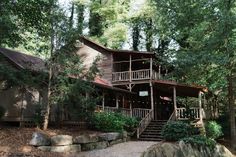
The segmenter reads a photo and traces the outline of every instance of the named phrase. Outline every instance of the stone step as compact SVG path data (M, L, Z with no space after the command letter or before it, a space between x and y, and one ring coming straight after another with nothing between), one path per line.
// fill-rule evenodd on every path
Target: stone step
M161 139L164 138L160 135L145 135L141 134L140 137L141 138L157 138Z
M153 132L145 131L141 134L144 135L161 135L161 132Z
M162 141L164 139L152 138L139 138L139 140L144 141Z

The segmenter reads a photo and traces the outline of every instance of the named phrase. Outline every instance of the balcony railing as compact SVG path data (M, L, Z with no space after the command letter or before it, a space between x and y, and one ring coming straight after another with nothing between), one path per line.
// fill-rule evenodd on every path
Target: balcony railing
M146 80L151 79L151 73L150 69L141 69L143 70L139 70L131 71L131 75L130 76L130 71L117 72L113 72L112 75L112 81L115 82L123 81L127 81L132 80L130 81L137 80ZM152 74L152 79L158 79L160 77L159 73L158 73L155 71L153 71Z
M179 120L187 120L192 118L193 119L200 119L200 109L197 107L193 107L187 110L186 108L177 108L176 111L176 118Z

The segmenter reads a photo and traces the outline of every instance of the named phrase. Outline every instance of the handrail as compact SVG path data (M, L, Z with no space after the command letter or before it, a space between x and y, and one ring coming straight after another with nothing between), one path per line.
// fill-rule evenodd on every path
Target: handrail
M152 111L151 109L150 111L140 122L137 128L137 138L139 138L139 137L149 124L151 122L152 118L153 109Z
M175 111L173 111L167 122L172 121L170 120L175 120L176 118L176 116Z

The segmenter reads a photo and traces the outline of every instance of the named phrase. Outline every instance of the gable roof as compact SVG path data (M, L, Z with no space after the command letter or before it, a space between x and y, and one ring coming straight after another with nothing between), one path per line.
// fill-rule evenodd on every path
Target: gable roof
M103 52L116 54L128 55L126 54L139 55L147 56L151 57L155 55L154 54L153 52L139 51L123 50L116 50L110 49L106 47L91 40L83 36L81 36L80 39L80 41L84 43L85 45L89 46L94 49L100 52Z
M13 64L18 68L22 69L26 69L34 71L44 71L46 68L45 62L41 59L37 57L30 55L25 54L18 51L16 51L4 48L0 48L0 54L2 54L4 56Z

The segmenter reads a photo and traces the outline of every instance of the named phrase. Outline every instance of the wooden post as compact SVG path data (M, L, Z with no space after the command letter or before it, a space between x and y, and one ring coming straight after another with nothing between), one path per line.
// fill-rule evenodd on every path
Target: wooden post
M150 84L150 94L151 98L150 96L151 100L151 110L154 111L154 105L153 92L153 86L151 81ZM154 112L152 112L152 119L154 119Z
M198 95L199 101L199 111L200 121L202 125L202 93L200 90Z
M177 108L176 95L176 87L174 85L173 90L173 98L174 108L175 116L177 119Z
M104 112L105 106L105 93L103 92L102 96L103 94L102 99L102 109Z
M152 81L153 77L153 61L151 57L150 59L150 78Z
M125 98L123 94L122 97L122 107L125 108L124 106L125 100Z
M132 109L132 99L130 97L130 117L132 117L132 112L133 114ZM129 89L131 93L132 91L132 86L133 85L129 84Z
M118 109L119 108L119 104L118 99L119 101L118 96L118 94L116 94L116 108Z

